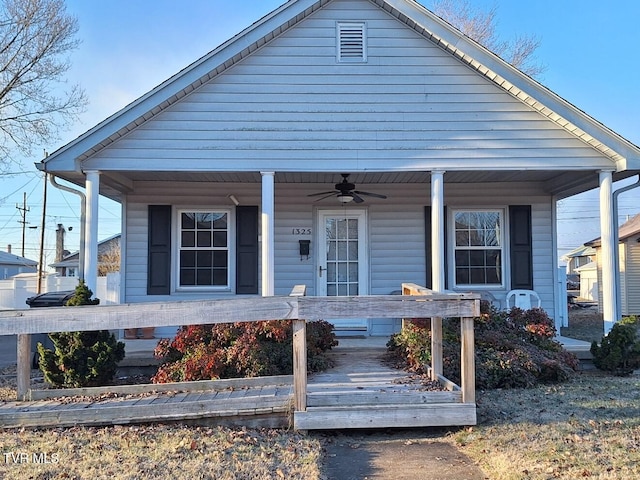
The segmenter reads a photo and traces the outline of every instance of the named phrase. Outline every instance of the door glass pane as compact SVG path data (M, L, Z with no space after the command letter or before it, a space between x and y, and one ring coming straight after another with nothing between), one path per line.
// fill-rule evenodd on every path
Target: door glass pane
M339 241L338 243L337 260L342 261L343 261L348 259L347 254L347 242L343 241Z
M347 229L346 220L337 220L337 238L344 239L348 238L347 235Z
M336 264L332 262L327 264L327 282L332 282L332 283L336 281Z
M338 263L338 282L344 283L348 282L347 269L347 263L345 262L342 262Z
M336 246L336 242L330 241L327 246L327 260L331 261L336 260L337 250Z
M350 241L348 245L348 259L353 261L358 260L358 242L356 241Z
M352 282L358 282L358 264L355 262L349 262L349 281Z
M349 220L348 221L348 238L351 239L358 239L358 220L356 219L351 219Z

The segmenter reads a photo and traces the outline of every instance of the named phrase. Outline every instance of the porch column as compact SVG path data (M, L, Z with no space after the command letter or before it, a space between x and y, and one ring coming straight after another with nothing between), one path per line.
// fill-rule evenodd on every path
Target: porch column
M431 253L432 259L432 290L436 292L442 292L445 288L445 260L444 221L444 171L431 171L431 237L432 249Z
M431 239L432 249L431 253L432 259L432 290L436 292L443 292L445 288L445 264L444 260L445 256L444 227L444 171L431 171ZM442 317L431 317L431 380L438 381L443 372Z
M85 282L88 287L95 295L97 286L98 266L98 222L99 188L99 171L93 170L83 172L86 176L85 185L86 195L85 240L84 264L85 268L84 276Z
M613 192L612 171L601 171L599 175L600 215L601 241L602 277L602 307L604 323L604 333L607 334L618 319L616 314L617 310L616 302L617 300L615 279L618 274L615 270L616 261L614 256L618 255L618 247L615 243L614 218L615 214L613 206Z
M262 262L261 269L262 267L262 296L274 296L274 224L275 200L274 202L275 193L274 184L275 172L261 172L262 178L262 202L261 225L261 234L262 240L261 244Z

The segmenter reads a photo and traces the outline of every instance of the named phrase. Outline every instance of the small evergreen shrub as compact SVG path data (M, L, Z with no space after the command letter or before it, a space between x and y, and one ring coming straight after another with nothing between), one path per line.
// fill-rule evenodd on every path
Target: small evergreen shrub
M481 316L474 322L476 371L476 386L480 389L530 387L542 382L556 382L566 380L578 367L578 359L562 347L555 339L555 328L553 322L542 309L523 310L514 308L507 312L497 310L487 302L481 302ZM425 373L431 357L431 336L429 320L414 320L400 333L393 336L388 344L389 351L404 362L410 370ZM459 384L460 380L460 319L443 319L443 372L445 377Z
M62 332L49 334L54 346L54 350L47 349L39 342L37 346L39 357L39 366L44 375L46 381L57 387L74 387L99 386L106 385L114 379L118 362L124 358L124 343L116 341L115 336L105 329L98 331L72 332ZM92 305L99 305L99 299L91 299L92 293L83 281L80 281L72 297L67 301L67 306Z
M593 356L594 365L599 369L611 372L616 375L621 376L626 376L631 374L636 368L640 367L640 339L638 339L638 329L640 325L636 316L627 317L616 323L608 334L602 338L600 346L594 341L591 346L590 350Z
M293 370L293 343L292 322L287 320L275 321L247 322L228 324L204 325L194 325L181 327L173 340L163 339L158 344L154 354L163 361L152 379L153 383L160 383L228 378L235 378L291 374ZM324 353L338 344L331 324L325 321L307 322L307 365L310 372L324 370L331 365Z

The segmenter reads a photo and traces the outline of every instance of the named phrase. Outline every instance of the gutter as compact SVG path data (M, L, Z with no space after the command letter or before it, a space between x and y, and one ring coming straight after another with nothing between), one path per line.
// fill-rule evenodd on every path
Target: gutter
M85 261L84 257L85 247L85 229L86 207L86 195L82 192L61 184L57 183L56 178L53 174L50 173L50 181L52 185L61 190L78 195L81 200L81 217L80 232L79 263L79 276L80 280L84 280L85 276L85 270L84 265Z

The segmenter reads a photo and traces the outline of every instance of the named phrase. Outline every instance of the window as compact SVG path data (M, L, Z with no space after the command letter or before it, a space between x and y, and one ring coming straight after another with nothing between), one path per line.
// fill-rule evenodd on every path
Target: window
M337 25L337 62L352 62L350 63L366 62L367 58L366 51L366 36L365 23L361 22L356 23L352 22L347 23L339 22Z
M179 241L178 268L179 272L178 287L229 287L229 212L221 211L179 211Z
M499 210L469 210L465 211L454 211L454 232L455 244L454 258L455 286L484 285L502 285L504 277L503 272L504 245L503 230L503 212Z

